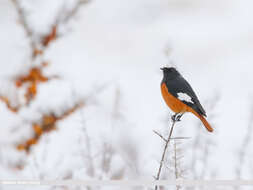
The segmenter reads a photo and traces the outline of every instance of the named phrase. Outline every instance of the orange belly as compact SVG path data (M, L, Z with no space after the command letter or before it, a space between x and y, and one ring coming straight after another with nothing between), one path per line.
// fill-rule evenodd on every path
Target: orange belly
M164 82L161 86L161 92L164 99L166 103L170 108L173 112L178 113L182 113L190 111L193 111L189 109L191 109L191 108L182 102L171 94L169 92L167 88L165 83Z

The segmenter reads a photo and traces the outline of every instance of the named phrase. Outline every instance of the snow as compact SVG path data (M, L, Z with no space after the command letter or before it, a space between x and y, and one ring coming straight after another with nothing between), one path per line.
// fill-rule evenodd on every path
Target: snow
M207 119L214 127L214 133L208 133L193 114L185 114L180 122L176 125L174 136L186 136L192 139L181 141L188 177L192 179L191 160L195 151L197 177L206 179L211 178L231 179L236 177L235 167L238 163L238 154L250 123L250 107L252 103L252 63L253 59L252 50L252 2L248 0L243 1L227 0L220 1L156 0L103 1L96 0L82 7L79 12L68 24L61 26L61 37L51 43L43 57L51 63L45 70L45 75L60 75L59 79L52 80L39 86L39 94L30 106L22 109L17 115L7 110L4 104L0 102L0 178L11 179L35 179L39 178L58 179L70 176L81 179L92 178L87 171L87 160L86 134L90 137L92 147L91 154L95 161L94 166L96 170L94 177L108 178L124 169L124 178L135 178L140 177L151 178L157 171L163 146L162 140L151 131L156 130L165 135L168 133L169 110L162 99L160 92L160 82L163 76L159 68L171 61L192 86L207 113ZM9 95L13 100L21 94L16 94L12 81L14 76L27 70L32 64L29 59L29 47L23 29L17 22L17 15L11 1L4 0L0 1L0 52L0 94ZM59 113L64 107L72 105L74 100L89 96L87 105L64 120L58 123L58 129L42 137L37 145L32 148L30 156L15 150L15 144L32 135L31 122L40 118L41 114L53 110ZM36 33L47 33L60 8L66 3L66 7L72 7L75 1L30 0L22 1L29 14L29 23ZM112 146L113 154L111 170L107 173L101 170L102 150L105 143ZM243 178L252 178L252 141L246 152L243 173ZM118 119L113 116L117 91L119 91ZM203 164L205 145L209 145L208 165ZM25 163L24 170L16 170L12 168L17 163ZM106 86L99 92L95 91L99 86ZM221 95L219 100L214 99L217 93ZM169 58L166 52L170 47ZM205 175L201 176L204 167ZM211 107L216 100L216 105ZM198 137L200 142L195 141Z

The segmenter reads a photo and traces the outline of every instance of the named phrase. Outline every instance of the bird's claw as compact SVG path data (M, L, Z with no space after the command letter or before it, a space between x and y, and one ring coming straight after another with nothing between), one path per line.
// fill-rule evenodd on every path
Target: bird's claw
M173 122L176 122L181 121L181 116L182 118L183 114L177 113L173 115L172 116L171 118Z
M171 119L174 123L176 120L176 114L175 114L171 116Z

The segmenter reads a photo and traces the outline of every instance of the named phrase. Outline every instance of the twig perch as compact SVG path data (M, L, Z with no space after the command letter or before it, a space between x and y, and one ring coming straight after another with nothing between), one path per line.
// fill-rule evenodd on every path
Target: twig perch
M157 175L156 175L155 179L158 180L160 179L160 177L163 165L166 153L169 143L170 142L174 127L176 123L176 122L180 121L180 119L182 115L176 114L172 116L172 125L170 130L169 135L167 139L163 139L165 138L163 137L158 133L155 134L157 134L164 140L166 140L165 143L166 141L162 156L160 163L160 164ZM155 190L158 190L158 186L155 186Z
M167 139L158 132L154 130L153 131L154 133L160 137L163 141L167 142ZM185 139L189 139L192 137L174 137L172 138L171 136L170 140L178 140Z

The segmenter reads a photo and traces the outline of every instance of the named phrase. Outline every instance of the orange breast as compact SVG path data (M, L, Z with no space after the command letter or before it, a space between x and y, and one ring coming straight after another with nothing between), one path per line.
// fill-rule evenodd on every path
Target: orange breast
M193 111L188 109L190 109L190 107L185 104L178 99L176 98L171 94L169 92L167 88L165 83L162 83L161 88L161 92L164 99L166 103L170 108L170 109L176 113L183 113L189 111Z

